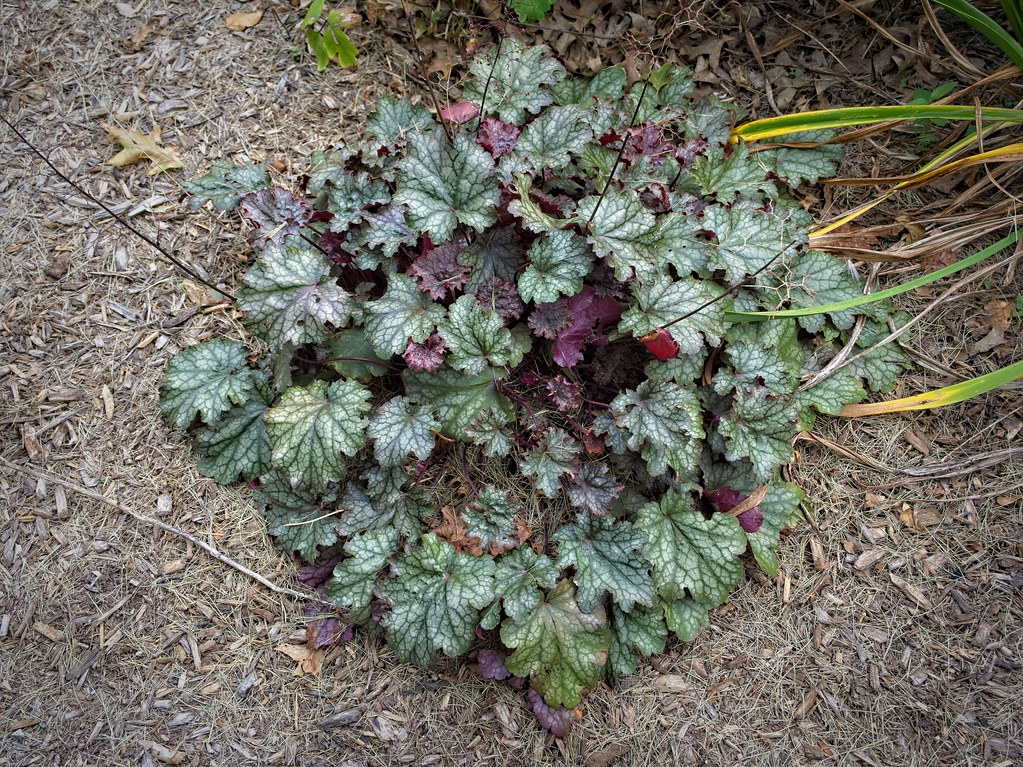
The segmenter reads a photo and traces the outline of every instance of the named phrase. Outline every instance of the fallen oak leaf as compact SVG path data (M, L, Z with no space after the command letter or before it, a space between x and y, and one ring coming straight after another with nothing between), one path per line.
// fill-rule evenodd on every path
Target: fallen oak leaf
M136 163L142 160L148 160L153 163L146 175L154 175L160 172L182 168L183 166L174 149L161 146L161 132L158 125L154 125L152 132L147 136L133 130L127 130L102 122L102 126L108 131L108 139L120 143L123 149L110 159L107 164L120 167Z
M320 674L324 652L322 649L311 649L307 646L284 643L275 648L295 661L298 665L293 673L294 676L311 675L316 676Z
M226 27L232 31L241 31L257 25L262 17L264 12L260 9L255 11L235 13L230 15L226 18Z

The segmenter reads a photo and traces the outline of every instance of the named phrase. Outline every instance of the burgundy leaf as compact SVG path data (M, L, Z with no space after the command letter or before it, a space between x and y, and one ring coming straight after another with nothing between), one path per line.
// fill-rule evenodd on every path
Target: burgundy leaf
M723 486L707 493L707 498L716 508L720 512L728 512L748 497L742 493L728 486ZM760 528L764 520L763 513L759 505L758 505L740 514L737 518L744 531L750 534L757 532Z
M763 523L764 519L763 513L759 506L756 506L741 514L737 518L741 526L746 533L751 534L755 533L759 530Z
M456 124L461 125L476 117L479 111L477 106L469 102L462 101L451 105L442 109L440 113L442 118Z
M561 298L554 302L537 304L529 316L528 325L536 335L551 339L556 339L560 331L570 326L572 322L572 315L567 298Z
M643 155L649 157L657 164L663 163L665 155L675 148L671 142L665 140L660 128L649 122L641 126L629 129L628 148L634 156Z
M423 254L413 262L409 269L410 273L420 278L419 289L429 294L433 300L443 299L447 293L453 294L464 285L469 274L469 268L458 262L457 255L463 247L457 242L453 241L436 247L428 244L424 249Z
M327 230L320 238L319 244L330 260L337 265L343 267L349 265L353 260L351 255L344 248L347 238L347 232L339 233L332 230Z
M493 118L485 118L478 133L477 142L490 151L493 156L497 158L511 151L520 133L519 128L511 124L505 123Z
M505 662L506 657L502 652L491 650L481 650L478 655L478 665L480 675L486 678L500 681L509 678L511 674L506 667Z
M403 356L410 369L430 372L436 371L443 362L444 341L437 333L433 333L423 344L410 341Z
M245 195L240 201L240 211L243 217L257 228L257 237L268 240L280 245L284 237L298 234L301 228L309 222L312 213L310 205L304 200L295 197L289 190L276 186L270 189L262 189Z
M691 169L696 158L706 152L709 143L705 139L697 137L698 138L691 138L681 141L675 150L674 157L679 162L681 172L686 173Z
M619 300L623 300L629 292L625 283L617 279L614 275L614 270L602 259L593 269L587 279L592 286L596 295L600 297L609 297Z
M550 707L543 699L541 695L531 688L528 693L528 699L534 713L540 725L557 737L563 737L568 734L574 718L572 711L563 707Z
M547 382L547 389L558 410L564 412L578 408L582 403L582 385L568 380L565 376L559 374Z
M525 307L515 284L495 277L482 285L477 292L477 298L481 305L494 311L503 318L519 319Z
M607 342L604 333L608 325L618 321L623 310L616 300L609 297L598 297L591 286L584 286L583 290L571 297L568 303L573 319L573 325L559 332L552 349L553 358L557 364L567 367L572 367L583 359L583 348L588 344L601 345Z

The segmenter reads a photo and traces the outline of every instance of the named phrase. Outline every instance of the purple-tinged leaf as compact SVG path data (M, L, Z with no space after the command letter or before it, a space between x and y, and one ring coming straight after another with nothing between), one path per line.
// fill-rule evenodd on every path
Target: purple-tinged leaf
M500 681L508 678L512 676L506 667L505 662L506 657L504 653L492 650L481 650L478 655L478 666L480 675L485 678Z
M572 313L567 299L563 298L555 302L537 304L528 319L528 325L537 336L553 339L558 337L558 333L572 325Z
M333 263L341 267L345 267L352 263L352 256L345 248L347 237L347 233L339 233L332 230L327 230L321 237L319 243L320 247L326 254Z
M528 699L539 724L557 737L561 738L567 735L573 722L574 718L572 710L562 707L553 707L546 704L541 695L531 688L528 693Z
M477 300L485 307L495 312L501 317L507 319L518 319L524 310L525 306L514 283L499 279L495 277L479 287L477 293Z
M514 125L502 122L494 118L484 118L477 137L477 142L490 151L496 159L512 150L520 133L520 129Z
M270 241L279 246L285 237L297 235L303 226L307 224L311 215L311 207L306 201L295 197L289 190L276 186L270 189L262 189L245 195L240 201L240 211L243 217L257 228L256 236L263 241Z
M432 372L437 370L443 364L443 353L445 346L445 342L437 333L433 333L423 344L410 341L403 357L411 369Z
M622 312L622 307L614 299L607 297L598 297L590 286L585 286L581 291L569 299L569 306L573 319L572 326L560 331L552 349L553 358L557 364L567 367L572 367L583 359L583 348L588 345L601 345L607 342L604 333L608 326L618 321Z
M548 381L546 387L558 411L565 412L576 409L582 405L582 385L571 381L559 374Z
M464 285L469 274L469 268L457 261L457 255L463 249L457 240L438 246L427 245L424 249L423 254L413 262L409 269L410 273L420 278L419 289L435 300L444 299L448 294L452 296Z
M727 486L723 486L707 493L708 500L716 507L719 512L728 512L748 497L739 491ZM751 534L758 532L764 521L764 516L759 504L738 515L737 519L745 532Z
M631 156L626 159L632 159L638 156L645 156L649 158L656 164L663 164L666 155L674 149L674 145L665 139L659 127L651 123L646 124L629 129L629 136L626 154Z
M584 464L568 489L568 494L571 504L577 508L587 510L598 516L603 516L610 512L612 503L620 494L625 487L617 482L614 476L610 474L608 466L601 462Z
M350 641L354 635L354 624L344 623L337 618L327 617L313 622L306 627L307 647L314 650L333 646L339 643Z

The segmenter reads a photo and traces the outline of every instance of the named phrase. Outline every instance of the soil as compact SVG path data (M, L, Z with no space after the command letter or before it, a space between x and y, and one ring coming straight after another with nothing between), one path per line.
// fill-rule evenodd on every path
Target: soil
M182 273L48 166L7 126L0 125L0 308L0 619L0 765L478 765L1001 765L1023 760L1023 388L1018 383L946 409L874 418L821 420L790 473L805 488L813 519L783 539L777 580L754 571L693 643L671 645L612 690L595 689L569 736L558 740L538 726L519 692L479 678L471 664L451 661L426 670L402 665L386 648L360 634L314 658L303 651L309 617L290 561L274 549L247 491L202 478L185 437L160 417L156 391L168 359L186 345L213 337L245 337L229 302ZM317 72L297 27L305 11L283 0L156 0L152 2L0 0L0 113L61 172L201 276L229 290L250 258L242 231L230 215L184 211L179 185L222 157L271 161L285 178L298 178L312 151L353 137L377 96L406 94L430 104L400 2L355 3L365 21L351 33L360 50L358 69ZM690 65L703 92L728 98L755 116L826 106L906 102L917 90L995 70L999 55L945 16L955 54L938 39L915 3L752 2L737 4L663 4L562 0L542 28L521 30L546 39L575 71L624 61L633 73L666 59ZM897 394L913 394L1023 359L1022 312L998 325L1021 294L1021 271L1013 260L935 304L945 287L910 295L900 306L913 314L934 307L905 340L921 367L900 382ZM463 11L439 15L420 45L441 103L456 96L461 57L495 33ZM896 175L925 157L928 134L906 129L854 145L846 174ZM898 196L871 214L874 247L911 243L916 223L903 212L956 196L980 177L959 176L938 189ZM146 163L115 167L105 124L161 136L184 169L148 175ZM872 191L827 187L800 190L807 206L823 219L870 197ZM240 32L225 27L229 14L263 9L259 23ZM256 574L277 590L207 553L210 547ZM1019 100L1018 77L999 96ZM461 4L492 16L496 3Z

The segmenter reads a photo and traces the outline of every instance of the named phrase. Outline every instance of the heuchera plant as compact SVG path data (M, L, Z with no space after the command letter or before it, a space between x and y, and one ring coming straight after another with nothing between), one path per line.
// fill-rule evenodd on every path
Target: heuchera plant
M842 262L808 247L809 216L787 195L788 187L833 172L837 148L777 148L754 153L729 141L731 113L721 102L692 102L689 72L667 66L631 88L618 67L590 79L570 78L548 49L509 41L473 64L462 102L446 109L440 119L406 100L383 99L366 123L363 142L316 153L299 192L274 185L264 167L218 163L208 175L187 185L193 209L210 200L222 210L238 207L259 253L236 295L247 326L269 349L252 354L238 341L214 340L185 349L169 363L160 404L172 424L193 429L202 470L222 482L250 480L280 549L334 569L322 592L345 618L386 639L399 658L422 666L481 647L480 668L488 677L529 680L530 704L547 726L559 732L590 689L636 669L639 657L662 651L669 634L690 641L743 576L746 551L768 574L776 572L778 534L796 515L803 494L780 476L798 429L865 396L865 388L890 389L901 364L896 351L875 352L808 389L799 387L847 344L867 349L886 331L882 309L733 325L728 312L810 306L855 297L863 287Z

